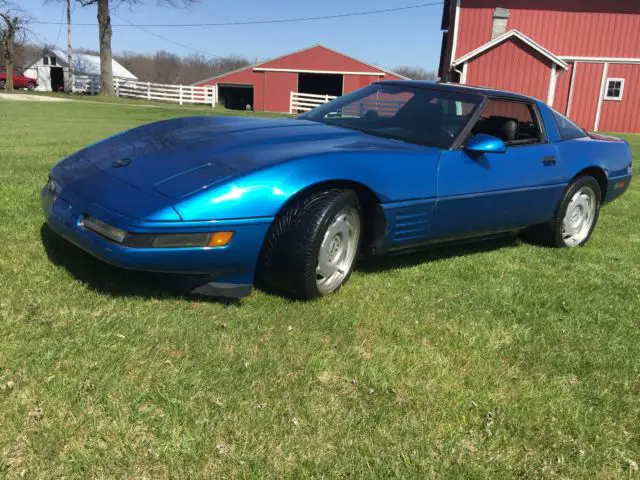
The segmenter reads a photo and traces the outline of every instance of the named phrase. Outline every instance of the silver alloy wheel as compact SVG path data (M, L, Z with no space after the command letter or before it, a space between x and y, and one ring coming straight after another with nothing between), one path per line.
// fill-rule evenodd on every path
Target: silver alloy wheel
M316 282L318 290L323 294L331 293L341 285L348 274L356 257L361 230L361 219L359 210L352 206L346 206L336 215L326 232L320 247L316 272Z
M587 186L582 186L573 196L567 206L562 226L562 237L566 246L573 247L579 245L586 240L589 235L595 219L597 208L597 200L595 191L591 188Z

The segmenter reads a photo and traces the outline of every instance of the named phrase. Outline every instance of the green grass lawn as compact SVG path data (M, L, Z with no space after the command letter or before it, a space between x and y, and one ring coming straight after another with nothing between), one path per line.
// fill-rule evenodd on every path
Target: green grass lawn
M51 165L78 148L131 126L194 111L71 102L65 104L0 102L0 478L298 478L310 476L332 478L637 478L640 455L640 191L637 181L621 199L604 208L595 235L584 249L551 250L512 240L366 261L339 293L312 303L297 303L257 291L239 303L223 303L201 298L182 298L165 289L156 276L113 269L46 233L38 197ZM629 136L638 159L640 137Z

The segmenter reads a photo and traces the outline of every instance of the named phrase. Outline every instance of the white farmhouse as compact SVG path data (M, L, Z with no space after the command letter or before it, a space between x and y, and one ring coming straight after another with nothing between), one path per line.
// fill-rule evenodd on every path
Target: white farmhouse
M26 76L38 79L37 91L63 91L69 72L66 52L56 49L49 49L45 48L40 56L25 65L23 71ZM72 58L74 74L72 85L75 92L95 93L99 89L100 81L100 56L82 53L73 53ZM137 80L138 78L115 60L112 60L113 77L122 80Z

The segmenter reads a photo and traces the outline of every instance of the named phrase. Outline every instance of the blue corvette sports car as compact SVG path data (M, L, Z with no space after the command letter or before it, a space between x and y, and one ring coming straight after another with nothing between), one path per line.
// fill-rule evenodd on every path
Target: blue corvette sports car
M627 141L588 133L540 101L513 93L430 82L389 81L373 84L292 119L260 119L235 117L198 117L173 119L134 128L78 151L54 166L42 194L42 205L49 228L82 249L111 264L128 269L178 273L195 282L194 292L222 296L248 295L255 281L287 296L308 299L336 291L348 278L359 255L386 253L440 242L523 232L550 246L573 247L584 245L594 230L601 206L621 195L628 187L632 173L631 151Z

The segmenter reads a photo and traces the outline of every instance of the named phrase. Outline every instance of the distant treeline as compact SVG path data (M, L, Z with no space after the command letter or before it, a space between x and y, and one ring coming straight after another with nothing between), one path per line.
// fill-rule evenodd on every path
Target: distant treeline
M17 68L21 67L32 60L39 56L42 52L42 47L37 46L28 44L16 44L15 49L15 65ZM4 67L4 63L5 55L4 48L0 42L0 66Z
M208 59L203 56L195 54L183 57L164 51L159 51L153 54L143 54L128 52L114 55L115 59L143 81L166 84L182 84L187 85L250 65L251 61L242 57L233 55Z
M438 75L436 71L431 71L416 67L405 66L401 66L393 70L397 73L406 77L410 79L419 80L437 80Z

